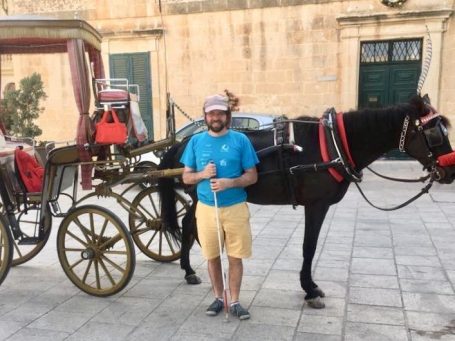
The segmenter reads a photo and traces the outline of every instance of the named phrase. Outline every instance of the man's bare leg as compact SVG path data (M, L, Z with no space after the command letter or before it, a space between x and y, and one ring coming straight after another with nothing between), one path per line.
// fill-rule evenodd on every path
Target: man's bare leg
M212 286L212 287L215 297L219 298L223 298L223 283L220 257L216 257L207 261L208 263L208 270Z
M231 302L239 302L239 297L242 280L243 274L243 266L242 259L228 256L229 264L229 285L231 297Z

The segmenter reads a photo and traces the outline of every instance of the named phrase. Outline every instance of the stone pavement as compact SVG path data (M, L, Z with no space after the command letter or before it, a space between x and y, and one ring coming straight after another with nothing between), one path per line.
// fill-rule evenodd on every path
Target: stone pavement
M299 285L299 271L301 264L304 213L302 208L295 210L286 206L251 206L253 234L253 257L245 262L245 273L241 300L253 315L250 320L240 322L233 318L226 324L222 315L213 318L205 316L205 309L213 299L205 266L198 245L193 248L191 260L204 282L199 286L190 286L185 283L178 263L157 263L138 253L136 271L130 284L119 294L106 298L92 297L81 292L67 279L58 261L55 240L57 220L49 242L40 254L30 262L12 269L0 289L0 339L15 340L296 340L455 340L455 185L435 185L431 193L399 211L383 212L370 207L361 197L356 188L352 185L343 201L330 209L322 230L314 263L314 278L326 294L326 309L314 310L304 304L304 294ZM388 206L401 203L419 191L422 185L394 183L379 179L366 170L363 190L375 203ZM373 168L395 176L414 177L421 175L419 166L413 162L380 161L373 164Z

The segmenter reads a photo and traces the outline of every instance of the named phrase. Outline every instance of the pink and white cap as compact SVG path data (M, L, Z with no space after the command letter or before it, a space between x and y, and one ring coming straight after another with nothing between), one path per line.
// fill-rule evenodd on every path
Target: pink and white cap
M228 102L228 98L225 96L217 94L218 95L214 95L206 97L204 104L204 113L207 113L211 111L216 110L228 111L229 106Z

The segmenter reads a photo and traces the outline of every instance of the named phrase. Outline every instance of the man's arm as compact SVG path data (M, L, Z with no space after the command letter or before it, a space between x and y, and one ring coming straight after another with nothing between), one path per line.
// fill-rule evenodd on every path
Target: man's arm
M245 170L245 171L240 177L232 179L229 179L233 181L232 182L230 187L246 187L253 184L257 182L257 172L256 167L252 167L252 168Z
M213 163L209 163L202 171L198 172L195 171L195 169L185 166L183 171L182 178L184 183L190 185L196 184L202 180L211 178L215 176L216 176L216 168L214 164Z
M231 179L229 178L217 178L211 179L211 189L214 191L220 191L224 190L228 188L239 187L246 187L253 184L257 182L257 173L256 166L248 169L239 177Z

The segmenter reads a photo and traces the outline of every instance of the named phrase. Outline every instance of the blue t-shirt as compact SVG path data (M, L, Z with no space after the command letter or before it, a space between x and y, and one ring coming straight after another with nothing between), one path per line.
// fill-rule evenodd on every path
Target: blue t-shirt
M214 162L216 166L218 178L236 178L242 175L244 171L253 167L259 162L254 149L248 138L242 133L229 129L225 135L213 137L207 132L200 133L193 136L190 140L180 160L185 166L193 169L198 172L203 170L210 161ZM217 198L218 206L223 207L229 206L246 201L246 192L244 188L240 187L234 187L217 193ZM203 203L207 205L214 206L214 197L210 187L210 179L204 179L197 184L197 189L198 199Z

